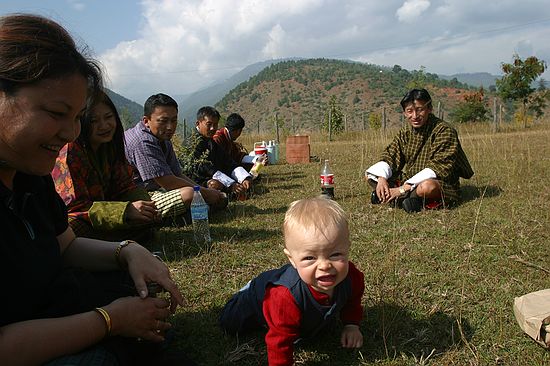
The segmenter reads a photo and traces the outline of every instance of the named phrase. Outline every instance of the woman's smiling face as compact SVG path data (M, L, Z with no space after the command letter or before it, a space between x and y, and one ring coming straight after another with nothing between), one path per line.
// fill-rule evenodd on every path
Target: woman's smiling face
M4 161L6 165L15 170L34 175L46 175L50 173L54 165L60 149L67 143L77 138L80 132L80 118L86 105L87 87L87 80L78 73L70 76L57 79L46 79L28 86L22 86L10 95L0 91L0 160Z

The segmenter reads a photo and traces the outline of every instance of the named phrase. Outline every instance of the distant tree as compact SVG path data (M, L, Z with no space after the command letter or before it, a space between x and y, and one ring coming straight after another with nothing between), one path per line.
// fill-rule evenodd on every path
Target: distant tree
M425 72L426 68L425 66L420 66L420 70L414 70L411 74L412 76L412 80L407 83L407 88L410 89L408 90L418 88L416 89L424 88L426 87L427 81L427 77Z
M381 128L382 122L382 117L380 113L370 112L368 118L369 128L372 129L377 130Z
M471 93L463 95L463 100L459 103L452 113L454 120L461 123L466 122L470 122L481 121L485 120L488 112L486 105L486 100L485 100L483 87L479 87L481 88L476 92Z
M344 127L343 118L343 114L341 108L338 104L334 95L330 97L328 105L325 110L324 121L323 119L322 130L329 132L329 119L330 117L331 129L332 133L339 133L343 131Z
M544 110L546 107L547 103L550 98L550 89L539 89L532 93L529 97L527 105L528 105L528 111L534 114L538 119L544 115Z
M400 73L402 71L402 67L401 66L396 64L396 65L393 66L392 71L392 72L396 73Z
M521 114L522 124L524 128L526 127L529 107L530 97L535 90L531 85L546 69L546 65L545 61L541 60L534 56L529 57L523 60L516 53L512 64L504 63L501 64L504 75L501 79L497 79L496 83L498 90L498 94L505 100L510 100L521 103Z
M134 126L134 124L138 121L134 121L130 112L128 108L126 107L122 107L119 113L120 117L124 130L126 130L129 128Z
M547 89L546 84L546 80L544 78L540 78L538 82L538 85L537 90L539 91L543 91Z

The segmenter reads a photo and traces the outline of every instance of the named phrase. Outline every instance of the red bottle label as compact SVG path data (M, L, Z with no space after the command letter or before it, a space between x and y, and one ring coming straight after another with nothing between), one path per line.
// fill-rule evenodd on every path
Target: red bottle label
M330 174L328 175L322 175L320 176L321 180L321 185L324 186L333 186L334 184L334 174Z

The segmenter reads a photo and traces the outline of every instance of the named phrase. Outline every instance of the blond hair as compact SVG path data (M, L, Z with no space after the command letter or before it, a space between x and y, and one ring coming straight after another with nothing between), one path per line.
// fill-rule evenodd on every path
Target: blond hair
M334 228L341 229L348 229L348 216L338 203L323 196L313 198L303 199L292 202L286 212L283 227L283 231L285 235L289 232L294 230L307 231L311 230L325 233L329 230Z

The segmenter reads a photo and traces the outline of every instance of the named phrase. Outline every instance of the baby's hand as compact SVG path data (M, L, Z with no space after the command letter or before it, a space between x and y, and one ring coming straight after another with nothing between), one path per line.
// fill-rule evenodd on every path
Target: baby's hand
M342 347L347 348L358 348L362 346L363 342L363 337L358 325L349 324L344 326L341 336L341 343Z

